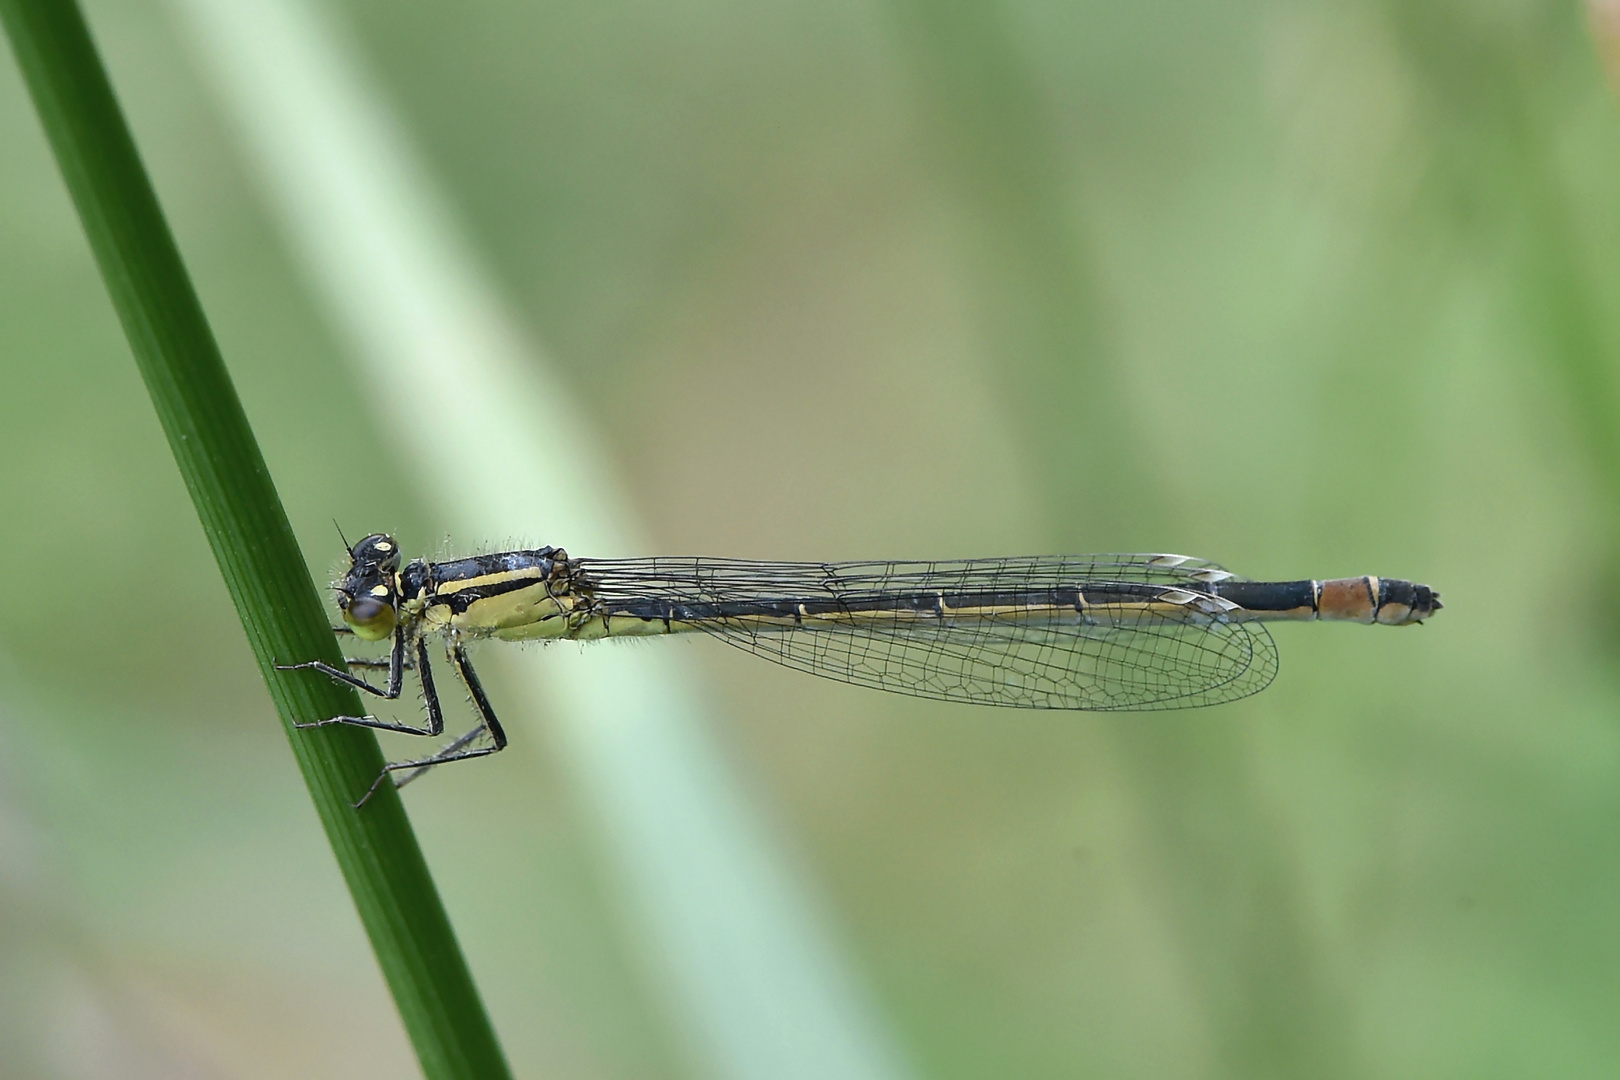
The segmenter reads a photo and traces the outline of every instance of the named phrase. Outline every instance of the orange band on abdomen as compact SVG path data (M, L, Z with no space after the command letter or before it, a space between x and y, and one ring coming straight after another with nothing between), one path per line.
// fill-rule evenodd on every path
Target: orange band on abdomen
M1335 619L1353 621L1370 624L1374 621L1377 608L1376 579L1369 577L1328 580L1321 582L1318 617L1322 619Z

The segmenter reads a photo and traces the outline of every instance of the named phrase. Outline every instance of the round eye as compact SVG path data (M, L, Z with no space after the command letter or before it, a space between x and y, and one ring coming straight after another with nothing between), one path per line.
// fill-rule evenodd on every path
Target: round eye
M343 618L354 630L356 635L367 640L380 640L388 637L395 627L395 610L391 604L372 596L359 596L343 608Z

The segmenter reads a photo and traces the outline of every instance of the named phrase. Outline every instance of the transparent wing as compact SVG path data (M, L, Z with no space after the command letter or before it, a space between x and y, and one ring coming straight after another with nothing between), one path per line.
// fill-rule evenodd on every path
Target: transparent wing
M854 684L926 698L1013 707L1104 711L1189 708L1235 700L1265 689L1277 670L1276 645L1259 623L1173 624L1097 627L1022 622L1003 627L958 625L935 629L918 626L855 624L781 633L761 632L740 622L721 619L704 626L705 631L737 647L795 669Z
M1227 620L1217 604L1126 606L1092 605L1084 612L1052 602L1067 589L1105 591L1111 585L1163 587L1134 592L1136 600L1234 577L1211 562L1166 555L1103 555L930 562L776 563L705 559L578 560L592 593L612 603L658 597L686 607L698 628L738 648L797 670L862 686L927 698L1012 707L1099 710L1154 710L1210 705L1249 696L1268 685L1277 671L1276 645L1260 623ZM793 624L790 613L797 609L831 614ZM952 599L951 611L934 617L932 604L941 596Z

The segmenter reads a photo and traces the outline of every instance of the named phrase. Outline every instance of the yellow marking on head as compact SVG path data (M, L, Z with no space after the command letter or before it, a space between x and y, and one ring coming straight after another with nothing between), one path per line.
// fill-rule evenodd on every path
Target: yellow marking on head
M375 550L386 553L394 550L393 545L386 541L378 541L373 545Z
M371 595L377 597L385 597L389 595L390 590L388 586L383 584L379 584L370 590Z

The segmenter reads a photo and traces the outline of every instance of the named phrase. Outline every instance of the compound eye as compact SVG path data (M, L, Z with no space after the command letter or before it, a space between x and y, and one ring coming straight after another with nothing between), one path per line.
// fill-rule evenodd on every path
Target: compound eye
M386 598L370 595L363 595L353 599L343 607L343 617L359 637L369 640L382 640L391 634L395 625L395 608Z

